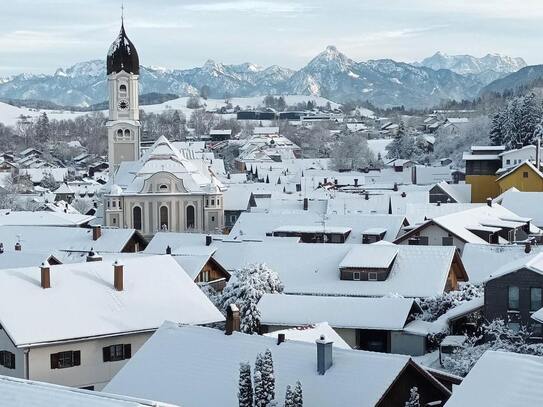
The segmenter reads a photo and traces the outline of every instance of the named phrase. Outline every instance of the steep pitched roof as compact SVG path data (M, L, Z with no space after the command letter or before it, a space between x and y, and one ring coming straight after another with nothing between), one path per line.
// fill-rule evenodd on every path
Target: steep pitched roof
M154 398L159 395L165 401L185 406L238 406L237 394L240 361L254 361L257 354L269 348L272 352L276 382L276 395L285 395L286 385L294 383L298 380L303 384L304 405L313 406L375 406L408 364L419 367L407 356L333 348L333 366L323 375L318 374L316 368L316 344L297 341L287 341L277 346L277 339L264 336L240 334L236 332L229 336L218 330L200 327L181 326L166 322L112 380L106 387L106 391L139 397ZM448 396L448 391L428 376L427 378ZM160 374L161 380L150 380ZM214 383L211 392L208 383Z
M67 340L157 329L166 319L188 324L204 324L224 320L222 315L171 256L140 256L124 260L124 291L117 291L113 286L113 265L103 261L51 266L51 288L43 289L40 285L40 267L4 270L0 271L0 285L3 289L3 294L0 298L0 323L15 345L20 347Z

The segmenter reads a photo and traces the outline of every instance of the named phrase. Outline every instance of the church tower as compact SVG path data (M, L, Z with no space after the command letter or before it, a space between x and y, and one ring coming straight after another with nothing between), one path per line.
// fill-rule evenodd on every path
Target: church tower
M138 89L139 71L139 59L136 49L126 34L123 21L119 35L110 47L107 57L107 67L109 102L109 119L107 123L108 141L108 157L110 173L114 173L122 161L137 161L140 157L140 133Z

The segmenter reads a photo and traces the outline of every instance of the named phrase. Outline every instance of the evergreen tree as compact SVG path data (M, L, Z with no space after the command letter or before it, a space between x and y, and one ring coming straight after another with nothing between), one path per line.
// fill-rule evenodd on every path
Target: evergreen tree
M295 407L294 400L294 394L292 390L290 385L287 385L285 397L285 400L284 407Z
M505 115L503 111L498 111L500 112L495 113L492 119L490 126L490 130L489 137L491 141L492 145L503 145L505 126Z
M541 119L542 113L541 105L538 102L534 93L531 93L523 98L519 120L519 134L516 141L523 146L533 144L534 140L534 136L537 126Z
M410 391L410 395L409 400L405 403L405 407L420 407L420 399L417 387L412 387Z
M37 121L35 129L36 133L37 141L42 145L48 142L50 138L51 134L50 124L49 119L45 111L39 117Z
M263 376L262 378L263 368L263 355L259 353L256 357L254 373L253 377L254 385L254 401L255 407L265 407L267 404L267 398L263 382Z
M273 360L272 354L270 349L267 349L264 354L262 358L262 384L265 391L267 402L268 403L275 399L275 378Z
M303 407L303 397L302 386L300 382L301 381L297 381L293 392L293 398L294 406L297 407Z
M251 380L251 369L249 363L241 363L240 366L239 387L238 392L239 407L253 407L253 392Z

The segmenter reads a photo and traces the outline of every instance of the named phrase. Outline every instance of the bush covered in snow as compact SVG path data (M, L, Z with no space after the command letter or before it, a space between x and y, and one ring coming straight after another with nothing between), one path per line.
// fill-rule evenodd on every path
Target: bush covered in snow
M487 340L483 343L483 336L477 336L468 337L462 349L443 359L443 366L451 373L461 376L465 376L471 369L482 355L488 350L496 350L543 356L543 344L530 342L531 331L526 327L521 326L519 330L511 330L503 320L498 319L484 325L485 339Z
M484 295L484 290L482 286L469 283L464 283L460 285L458 290L443 293L437 296L426 298L418 298L417 302L422 310L422 314L419 315L418 319L431 322L434 321L451 309L467 301L480 297Z
M255 264L246 267L238 271L234 274L217 300L217 304L220 310L225 314L227 308L232 304L236 304L240 311L240 327L242 332L252 334L258 333L260 314L257 308L257 303L265 293L282 293L283 286L277 274L264 264Z

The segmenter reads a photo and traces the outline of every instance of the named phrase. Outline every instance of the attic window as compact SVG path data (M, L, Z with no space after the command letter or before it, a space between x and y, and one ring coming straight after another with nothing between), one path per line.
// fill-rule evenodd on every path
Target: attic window
M161 184L159 187L160 190L163 191L167 191L168 189L168 185L165 184Z
M529 174L528 176L528 172L523 172L523 178L528 178Z

